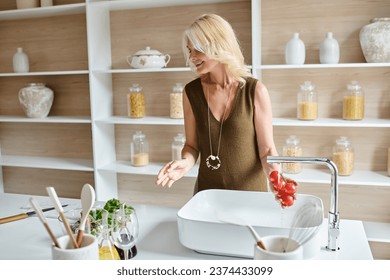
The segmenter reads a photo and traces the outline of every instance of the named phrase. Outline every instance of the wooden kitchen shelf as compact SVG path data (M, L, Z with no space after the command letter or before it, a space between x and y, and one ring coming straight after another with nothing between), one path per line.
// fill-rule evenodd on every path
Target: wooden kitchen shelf
M192 70L188 67L167 67L165 68L159 68L153 69L155 68L147 69L120 69L100 70L95 70L94 73L100 73L115 74L134 73L156 73L163 72L161 73L168 72L188 72Z
M371 68L390 67L390 63L340 63L338 64L314 64L292 65L283 64L277 65L262 65L254 67L257 69L264 70L274 70L295 69L327 69L348 68Z
M99 169L107 171L116 172L114 173L133 174L148 175L157 176L157 175L160 170L164 165L164 163L150 163L146 166L140 167L135 167L131 165L129 161L118 161L107 165L100 168ZM197 175L198 166L196 165L191 169L189 173L187 173L185 177L196 177Z
M329 118L321 118L311 121L305 121L299 120L295 118L273 118L273 126L283 126L306 127L337 127L344 128L342 127L349 128L390 128L390 119L380 119L366 118L362 120L354 121L350 121L341 119Z
M71 75L88 75L90 71L86 70L75 70L73 71L49 71L37 72L17 73L0 73L0 77L19 77L38 76L52 76Z
M63 170L84 171L88 171L93 172L94 170L92 160L65 158L25 156L18 156L4 155L0 157L0 166L15 167L38 168L52 169Z
M59 5L55 5L48 7L41 7L25 9L20 9L0 11L0 21L9 20L15 20L35 18L42 18L46 17L68 15L77 14L81 14L86 12L86 3L77 3L75 4Z
M273 118L273 126L284 126L307 127L339 127L362 128L390 128L390 120L374 119L365 119L358 121L349 121L340 119L326 118L320 118L316 120L312 121L303 121L293 118ZM169 117L157 117L149 116L142 118L138 119L134 118L130 118L126 116L115 116L96 120L97 123L125 124L134 125L184 125L184 119L173 119Z
M97 123L116 124L142 125L184 125L184 120L182 119L175 119L168 117L146 117L139 119L135 118L131 118L123 116L112 116L114 117L110 117L103 119L96 120Z
M0 123L73 123L86 124L90 124L91 122L91 118L89 117L83 117L71 116L67 117L53 116L49 116L45 118L28 118L20 116L0 116Z

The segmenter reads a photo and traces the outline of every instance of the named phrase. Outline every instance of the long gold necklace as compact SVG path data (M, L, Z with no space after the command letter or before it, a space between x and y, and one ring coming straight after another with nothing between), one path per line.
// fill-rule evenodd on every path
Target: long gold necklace
M222 132L223 124L225 117L232 90L230 89L233 87L230 87L223 115L221 120L221 124L220 126L218 144L217 153L215 156L213 153L211 137L210 113L209 89L207 87L207 92L208 112L208 128L209 136L210 150L210 154L206 159L206 166L211 170L215 170L219 169L221 165L221 161L219 157L219 153L221 141Z

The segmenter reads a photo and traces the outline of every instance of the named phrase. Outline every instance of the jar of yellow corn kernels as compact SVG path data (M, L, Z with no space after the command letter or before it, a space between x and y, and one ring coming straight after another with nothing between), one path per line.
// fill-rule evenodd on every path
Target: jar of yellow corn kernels
M294 135L290 135L286 140L286 144L283 147L283 156L296 157L302 156L303 152L302 151L302 147L299 145L300 141L298 137ZM300 163L284 163L283 162L282 167L283 172L288 173L300 173L302 170L302 164Z
M305 81L300 87L300 91L298 92L297 101L297 118L301 120L314 120L318 118L318 102L317 93L315 90L315 85L313 84L309 81Z
M129 88L129 92L127 96L128 106L128 116L132 118L143 118L145 115L145 100L144 95L142 91L142 87L138 84L134 84Z
M343 119L348 120L360 120L364 118L364 93L360 84L356 81L352 81L351 83L347 85L347 91L343 99Z
M183 85L180 83L176 83L176 84L173 88L172 92L170 94L170 117L173 118L182 118L184 117L183 112L183 103L182 105L183 99L183 95L182 93L183 89Z
M336 140L336 144L333 148L333 161L336 165L338 170L338 174L342 176L347 176L352 174L353 173L354 165L354 150L351 141L350 142L347 138L343 136Z

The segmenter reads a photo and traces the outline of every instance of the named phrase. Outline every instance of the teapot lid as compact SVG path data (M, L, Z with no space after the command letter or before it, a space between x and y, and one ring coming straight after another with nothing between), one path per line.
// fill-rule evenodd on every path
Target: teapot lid
M161 55L163 54L158 51L159 50L154 50L149 46L148 46L143 50L141 50L135 53L137 54L134 55L138 56L145 55L149 56L154 55Z

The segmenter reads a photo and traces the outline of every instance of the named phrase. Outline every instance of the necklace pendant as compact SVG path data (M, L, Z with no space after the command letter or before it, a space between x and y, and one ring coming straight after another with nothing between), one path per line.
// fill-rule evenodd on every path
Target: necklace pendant
M209 169L212 170L218 170L221 165L221 159L220 161L219 156L209 155L206 160L206 164Z

